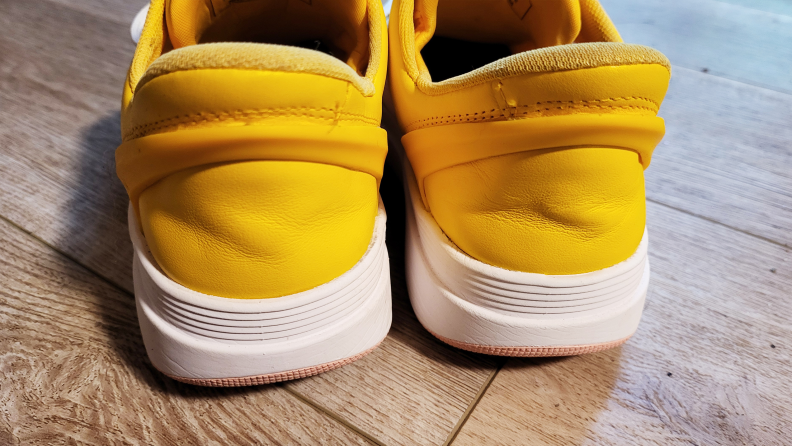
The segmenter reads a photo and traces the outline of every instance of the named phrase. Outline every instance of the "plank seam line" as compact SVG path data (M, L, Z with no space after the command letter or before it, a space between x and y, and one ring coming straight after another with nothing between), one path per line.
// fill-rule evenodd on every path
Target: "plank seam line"
M706 73L702 73L700 68L677 64L672 64L672 69L676 70L679 69L695 72L704 75L745 85L750 87L757 88L778 93L789 96L792 95L792 90L786 89L783 87L763 83L758 81L754 81L741 77L722 74L718 71L714 72L710 71Z
M127 18L128 17L114 19L101 14L94 13L74 6L53 0L44 0L40 2L50 4L53 6L59 6L74 12L86 14L95 19L101 20L113 24L119 24L128 28L130 25L134 16ZM134 42L128 37L130 43Z
M781 242L759 235L750 232L727 224L716 220L712 218L697 214L662 202L655 199L647 198L647 201L682 213L723 227L766 242L783 248L787 251L790 247L790 246Z
M96 277L121 293L134 298L134 294L113 281L84 264L72 256L57 248L13 221L0 214L0 220L8 224L14 228L25 234L42 245L52 250L75 264ZM339 417L331 412L325 410L315 403L303 396L282 385L278 385L292 396L315 409L326 414L333 419L362 436L367 440L378 446L385 446L385 445Z
M450 433L443 445L444 446L449 446L456 438L463 427L494 380L499 372L506 364L507 360L503 360L498 365L494 371L490 374L477 393Z
M293 389L287 384L279 384L275 386L282 388L296 398L314 409L344 426L372 444L379 446L386 446L385 444L360 428L349 422L339 415L332 411L311 400L300 393Z
M56 247L25 228L4 216L0 214L0 219L20 231L24 233L41 244L54 251L65 258L69 260L86 271L92 274L108 285L120 292L126 295L134 298L134 293L128 290L80 261L71 255Z

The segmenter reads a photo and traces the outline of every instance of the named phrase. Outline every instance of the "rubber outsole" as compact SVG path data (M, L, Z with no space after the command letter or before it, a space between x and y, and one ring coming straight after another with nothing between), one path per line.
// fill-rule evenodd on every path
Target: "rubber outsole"
M187 378L168 374L164 372L159 371L170 378L183 383L207 387L238 387L271 384L287 381L310 377L333 370L352 363L366 356L375 350L380 345L381 341L371 348L365 351L350 357L314 366L276 373L232 378L204 379Z
M559 346L545 347L537 346L511 347L491 346L466 343L443 337L427 329L428 332L441 341L451 346L474 353L484 354L496 356L515 357L546 357L573 356L600 352L606 350L618 347L624 344L632 335L626 337L620 340L595 344L567 346Z

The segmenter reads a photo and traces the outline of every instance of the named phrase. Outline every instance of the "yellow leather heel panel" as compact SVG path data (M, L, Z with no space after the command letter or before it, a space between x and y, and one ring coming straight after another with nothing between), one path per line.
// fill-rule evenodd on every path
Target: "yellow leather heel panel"
M161 268L169 277L186 287L199 292L229 298L273 298L308 290L338 277L357 263L365 252L371 239L378 203L376 180L371 175L331 165L290 161L251 161L190 168L171 175L145 190L140 197L141 225L151 252Z
M485 263L511 270L554 275L587 273L609 267L626 259L635 252L643 235L645 224L645 198L643 168L636 153L629 150L606 148L570 148L531 151L490 158L448 168L432 174L426 178L426 193L431 212L447 236L467 254Z

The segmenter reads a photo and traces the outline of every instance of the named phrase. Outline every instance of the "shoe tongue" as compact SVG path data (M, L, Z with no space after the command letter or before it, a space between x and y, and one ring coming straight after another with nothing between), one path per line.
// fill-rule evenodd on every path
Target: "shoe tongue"
M436 35L458 39L490 43L506 44L516 53L533 49L573 43L581 32L581 3L587 4L588 0L440 0L437 9ZM438 0L427 0L428 12L432 11L430 3L437 4Z
M165 12L168 36L175 49L200 43L219 42L242 42L267 43L319 47L323 45L328 48L327 52L342 60L360 73L368 62L369 42L366 0L166 0Z

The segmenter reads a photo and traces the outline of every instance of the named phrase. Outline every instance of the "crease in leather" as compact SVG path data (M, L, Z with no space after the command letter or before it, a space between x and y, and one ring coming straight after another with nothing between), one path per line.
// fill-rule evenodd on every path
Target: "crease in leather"
M604 269L625 260L634 253L643 235L645 224L645 206L643 169L635 152L609 148L586 147L557 149L517 153L490 158L448 168L432 174L426 178L426 193L432 214L448 237L463 251L480 261L509 270L555 275L578 274Z
M271 298L289 295L310 289L332 280L352 268L364 254L372 237L378 199L375 179L371 175L325 164L289 161L251 161L199 166L172 174L145 190L140 197L141 225L149 247L158 265L171 279L195 291L228 298Z
M624 43L597 0L580 0L580 32L572 43L525 50L505 41L518 53L452 79L433 83L420 51L435 33L458 39L437 17L437 0L395 0L390 19L390 85L398 120L405 134L402 140L419 183L424 203L451 241L470 256L488 264L518 271L549 274L577 274L607 268L629 257L639 245L645 226L645 197L642 173L665 129L656 114L669 86L670 62L661 52L644 46ZM493 43L470 32L462 39ZM560 134L541 130L552 123ZM525 126L522 139L518 138L520 126Z

